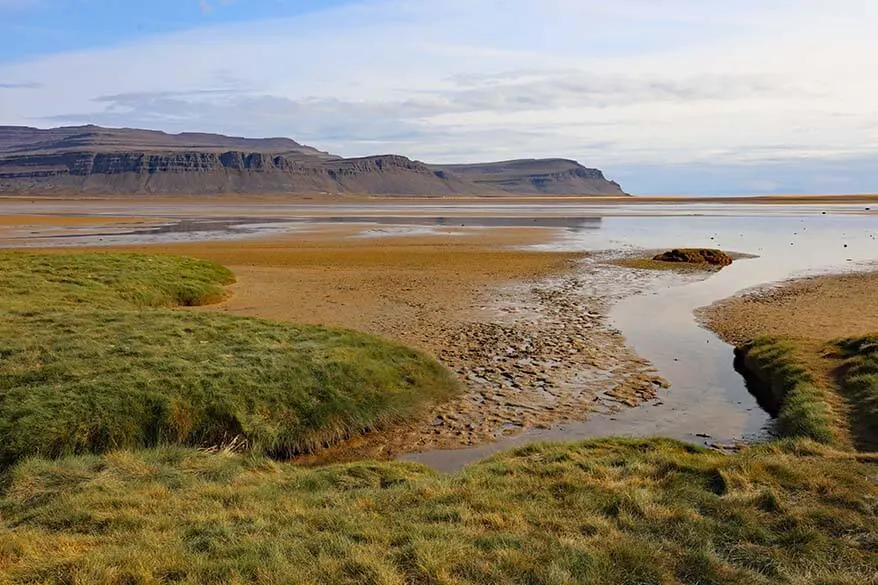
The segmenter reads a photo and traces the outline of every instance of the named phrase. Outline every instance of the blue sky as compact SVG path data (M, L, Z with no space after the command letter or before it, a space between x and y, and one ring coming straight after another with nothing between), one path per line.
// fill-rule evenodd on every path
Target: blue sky
M85 48L106 47L153 35L181 31L197 27L289 17L351 3L351 0L144 0L140 1L108 0L0 0L0 12L4 18L0 19L0 60L22 59L37 55Z
M0 123L44 127L85 123L256 136L285 136L346 156L393 152L432 162L460 162L560 155L600 168L634 193L657 194L878 192L878 41L872 29L878 18L878 4L872 0L738 0L729 3L688 0L442 0L157 0L138 2L102 0L0 0Z

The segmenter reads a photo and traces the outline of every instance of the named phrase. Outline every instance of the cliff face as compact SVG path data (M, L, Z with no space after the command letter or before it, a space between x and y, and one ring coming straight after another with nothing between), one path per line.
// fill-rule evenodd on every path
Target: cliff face
M563 159L528 159L501 162L464 165L448 165L438 168L458 175L488 190L507 191L524 194L541 194L618 195L625 194L617 183L608 181L600 170L587 168L575 161Z
M485 189L450 176L441 176L427 165L398 156L382 156L357 159L317 160L301 160L289 156L255 152L230 151L221 153L185 152L163 154L131 153L66 153L0 158L0 191L36 192L41 191L79 191L85 193L178 193L189 194L212 193L284 193L437 194L485 193Z
M54 191L115 194L134 193L346 193L407 195L486 194L520 194L623 195L619 185L605 179L600 171L583 167L576 162L557 159L518 161L473 165L433 166L396 155L343 159L287 139L246 139L204 134L169 135L153 131L104 129L91 126L48 130L16 127L0 127L0 192L38 193Z

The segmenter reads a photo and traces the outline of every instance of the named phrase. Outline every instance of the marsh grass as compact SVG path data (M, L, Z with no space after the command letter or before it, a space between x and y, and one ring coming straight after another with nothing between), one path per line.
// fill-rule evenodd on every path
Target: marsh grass
M826 394L832 390L818 386L813 375L798 359L796 343L791 340L766 337L757 339L737 348L736 352L746 371L756 380L750 382L751 390L766 394L767 401L772 404L776 420L776 431L781 437L806 438L823 444L841 447L846 444L846 424L841 414L832 407L833 400Z
M221 300L226 296L225 286L235 281L229 269L213 263L186 257L91 253L63 254L35 254L19 252L0 252L0 310L5 312L30 313L47 310L76 309L108 309L192 306L212 304Z
M878 334L864 337L842 340L834 344L844 362L838 370L839 386L851 405L853 424L858 442L863 449L878 450Z
M25 583L190 583L569 584L866 584L875 582L878 558L874 465L811 442L784 442L729 456L667 440L611 440L531 446L486 460L452 476L440 476L420 466L400 463L365 463L309 469L257 457L171 448L24 462L7 474L5 495L0 502L0 580Z
M878 334L817 344L789 338L760 338L737 348L736 353L747 371L757 378L758 391L769 393L776 409L778 432L785 437L806 437L825 444L871 451L878 449Z
M283 457L327 445L361 432L399 422L435 401L446 399L458 390L452 375L431 358L413 350L356 332L169 309L181 305L198 305L221 299L232 276L224 267L188 258L93 254L40 255L0 254L0 439L0 468L30 455L56 456L161 445L210 446L238 440L257 453Z

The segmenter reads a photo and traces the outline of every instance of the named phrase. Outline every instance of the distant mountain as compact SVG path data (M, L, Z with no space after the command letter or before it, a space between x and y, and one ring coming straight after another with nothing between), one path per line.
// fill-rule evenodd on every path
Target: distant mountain
M150 130L104 128L92 125L46 129L0 125L0 193L191 194L230 193L309 193L399 195L504 195L625 195L617 183L605 179L600 170L587 168L574 161L561 159L536 159L465 165L430 165L398 155L383 155L359 158L342 158L284 138L250 139L198 133L169 134Z
M433 168L473 183L480 188L492 191L537 195L541 194L612 195L624 195L618 183L608 181L600 170L587 168L575 161L564 159L525 159L490 163L450 165L434 165Z

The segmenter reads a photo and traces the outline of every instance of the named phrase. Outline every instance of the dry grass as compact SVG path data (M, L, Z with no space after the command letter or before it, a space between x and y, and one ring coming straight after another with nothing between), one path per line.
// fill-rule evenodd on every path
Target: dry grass
M581 444L534 446L496 457L456 475L440 477L422 467L397 463L365 463L308 470L259 458L171 449L70 458L60 461L33 460L20 465L7 476L5 496L0 501L0 579L20 583L186 583L573 584L732 584L859 585L873 583L878 570L875 465L810 443L782 443L731 457L666 440L601 440Z

